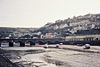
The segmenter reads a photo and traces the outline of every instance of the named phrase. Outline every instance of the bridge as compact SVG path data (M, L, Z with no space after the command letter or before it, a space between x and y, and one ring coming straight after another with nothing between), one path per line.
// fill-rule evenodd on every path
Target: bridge
M83 35L79 36L67 36L64 38L60 38L46 39L0 39L0 47L2 43L5 42L9 43L9 47L13 47L14 45L14 43L19 43L21 47L24 47L25 45L25 43L29 43L30 45L31 46L36 44L37 42L39 45L50 44L57 44L62 43L68 45L73 45L82 44L83 45L89 43L87 44L95 45L99 45L100 47L100 35Z
M5 42L9 43L9 47L13 47L14 45L14 43L19 43L20 45L20 47L24 47L25 45L25 43L29 43L31 47L32 46L35 45L37 42L39 45L48 44L58 44L63 42L65 40L61 38L55 38L53 39L0 39L0 47L4 41Z

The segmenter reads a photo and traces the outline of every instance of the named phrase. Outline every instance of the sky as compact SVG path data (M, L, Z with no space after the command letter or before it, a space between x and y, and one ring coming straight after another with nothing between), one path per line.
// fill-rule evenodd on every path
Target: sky
M47 23L50 22L54 23L55 21L60 19L63 20L68 18L69 17L77 16L82 15L84 15L90 13L95 14L100 13L100 0L0 0L0 27L33 27L34 28L39 27L37 28L41 27Z

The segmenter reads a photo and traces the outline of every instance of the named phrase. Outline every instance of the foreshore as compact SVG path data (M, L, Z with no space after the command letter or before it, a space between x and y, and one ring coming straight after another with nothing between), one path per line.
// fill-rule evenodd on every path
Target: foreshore
M17 66L22 67L98 67L100 66L100 62L99 59L100 61L99 55L100 57L100 46L91 46L91 48L89 49L83 49L83 47L82 46L68 45L60 45L60 47L58 48L43 48L43 46L27 47L9 47L1 48L0 52L1 51L5 51L3 52L4 56L5 56L12 62L15 64L17 64ZM2 54L1 52L0 54Z

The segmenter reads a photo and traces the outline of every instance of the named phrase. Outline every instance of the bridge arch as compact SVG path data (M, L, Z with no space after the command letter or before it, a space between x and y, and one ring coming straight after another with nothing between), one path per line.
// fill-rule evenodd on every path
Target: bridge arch
M2 40L1 42L0 40L0 48L2 46L6 46L13 47L14 46L13 41L14 40L8 40L10 41L6 40Z
M29 43L29 46L34 46L35 44L35 42L31 40L27 40L25 43L25 44L28 43Z
M4 41L0 41L0 47L5 46L9 46L9 41L3 40Z
M40 40L36 42L40 45L44 45L45 43L45 41Z

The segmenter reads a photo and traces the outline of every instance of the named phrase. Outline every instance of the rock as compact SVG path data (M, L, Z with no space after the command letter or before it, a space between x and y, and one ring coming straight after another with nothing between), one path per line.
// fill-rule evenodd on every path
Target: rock
M84 47L84 49L90 49L90 44L85 44Z

